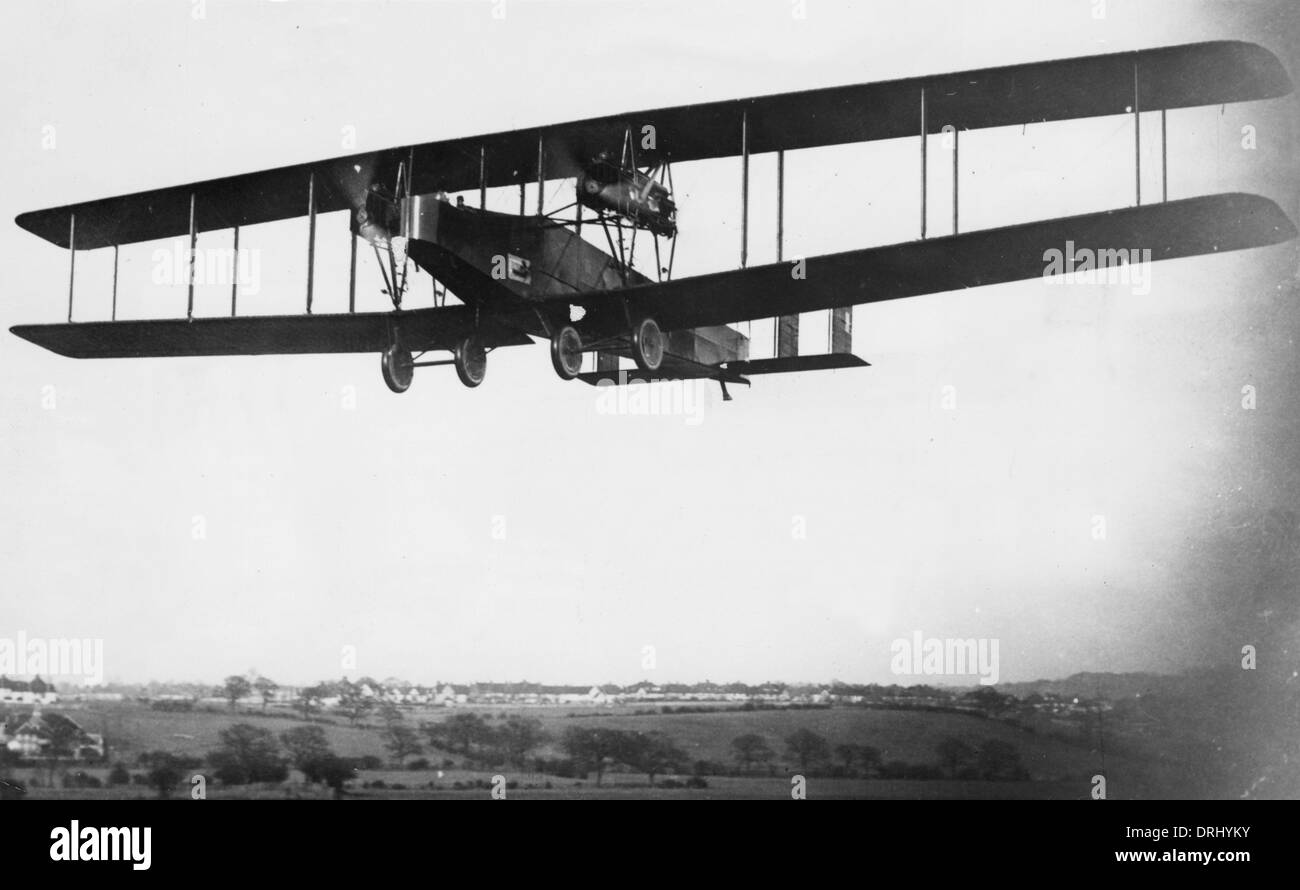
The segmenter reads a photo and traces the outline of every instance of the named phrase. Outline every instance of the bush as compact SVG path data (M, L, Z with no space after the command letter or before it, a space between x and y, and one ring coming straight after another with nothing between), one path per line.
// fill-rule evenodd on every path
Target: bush
M410 770L426 770L430 768L430 761L426 758L417 758L409 763L407 767Z
M701 789L708 788L708 782L702 777L697 775L689 778L684 783L685 787L695 789Z
M103 782L97 777L86 773L82 771L78 771L74 773L66 773L62 778L62 786L67 789L76 788L99 788L103 787Z
M221 747L208 754L208 763L213 769L216 777L223 785L234 785L261 782L283 782L288 776L288 767L278 754L278 746L273 734L268 730L245 723L237 723L220 732Z
M110 772L108 778L108 784L111 786L127 785L131 783L132 778L130 773L122 762L118 761Z

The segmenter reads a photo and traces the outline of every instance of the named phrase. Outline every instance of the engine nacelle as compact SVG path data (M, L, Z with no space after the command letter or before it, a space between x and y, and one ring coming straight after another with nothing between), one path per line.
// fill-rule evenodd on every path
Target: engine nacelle
M577 178L577 200L584 206L618 215L630 221L633 225L670 238L676 234L675 205L667 188L645 173L634 168L622 167L602 155L595 158Z
M373 184L367 192L363 205L354 211L350 226L352 233L377 246L387 246L393 237L401 233L401 204L383 185Z

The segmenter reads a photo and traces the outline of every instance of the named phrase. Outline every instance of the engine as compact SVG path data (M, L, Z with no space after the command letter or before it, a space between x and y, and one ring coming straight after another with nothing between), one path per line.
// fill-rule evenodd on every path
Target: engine
M637 227L671 238L676 234L675 205L667 188L650 175L635 168L619 165L602 152L587 166L577 179L577 199L583 206L617 215L627 220Z
M351 228L353 233L378 246L386 246L401 230L401 207L399 202L390 190L379 184L372 184L367 192L362 206L356 209L351 220Z

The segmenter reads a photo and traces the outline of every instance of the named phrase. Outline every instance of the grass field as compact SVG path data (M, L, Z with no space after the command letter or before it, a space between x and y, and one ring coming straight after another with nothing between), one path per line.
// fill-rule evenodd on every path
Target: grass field
M740 711L722 710L706 713L636 715L633 708L579 708L561 707L474 709L494 723L502 713L536 716L554 739L570 725L665 733L694 760L732 763L731 739L748 732L763 735L778 755L773 778L708 776L708 789L651 789L645 775L610 771L599 789L594 782L499 770L518 786L507 794L518 799L571 797L789 798L790 774L798 768L781 756L786 735L805 727L827 738L833 747L844 742L878 747L885 762L936 763L934 745L945 736L957 736L973 746L987 739L1001 739L1016 746L1031 782L984 782L809 778L808 798L1087 798L1092 776L1101 771L1101 754L1091 744L1031 733L1005 723L954 713L854 708ZM218 709L182 713L155 711L134 702L60 708L90 731L103 732L111 745L109 760L133 766L139 753L155 749L198 757L219 746L219 732L236 722L247 722L279 733L303 722L296 713L278 710L235 713ZM485 788L455 789L452 785L491 781L491 772L456 769L443 771L391 769L359 772L350 796L357 798L445 797L487 797ZM1150 756L1108 754L1104 763L1110 798L1198 796L1185 765ZM334 751L345 758L372 755L389 761L377 725L348 726L344 719L321 724ZM209 786L208 797L322 797L320 790L288 782L285 787L223 789ZM29 797L70 797L152 796L147 788L133 786L125 790L30 788ZM445 719L460 708L408 712L407 723ZM447 757L461 765L460 755L429 749L425 754L435 765ZM17 770L13 774L23 781L32 773L45 785L45 770ZM406 785L404 789L360 787L378 780ZM543 756L560 756L553 741L535 752ZM108 766L86 770L102 779L107 776Z

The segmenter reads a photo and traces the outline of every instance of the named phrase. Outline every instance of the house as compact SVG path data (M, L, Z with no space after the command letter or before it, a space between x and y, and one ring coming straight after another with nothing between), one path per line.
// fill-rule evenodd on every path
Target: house
M432 702L439 705L448 706L467 703L469 699L469 688L464 686L458 686L451 684L444 684L437 691L433 697Z
M68 741L68 749L62 756L71 755L83 760L98 760L103 758L105 753L103 736L86 732L72 719L58 713L44 713L38 705L30 714L19 716L0 725L0 737L8 750L24 758L38 759L50 756L50 746L60 736Z
M30 682L10 679L4 676L0 676L0 704L18 704L35 705L52 704L58 701L58 695L54 686L43 681L39 676L35 676Z
M641 681L626 688L626 693L630 695L633 699L640 701L647 700L662 700L665 696L661 687L648 681Z

